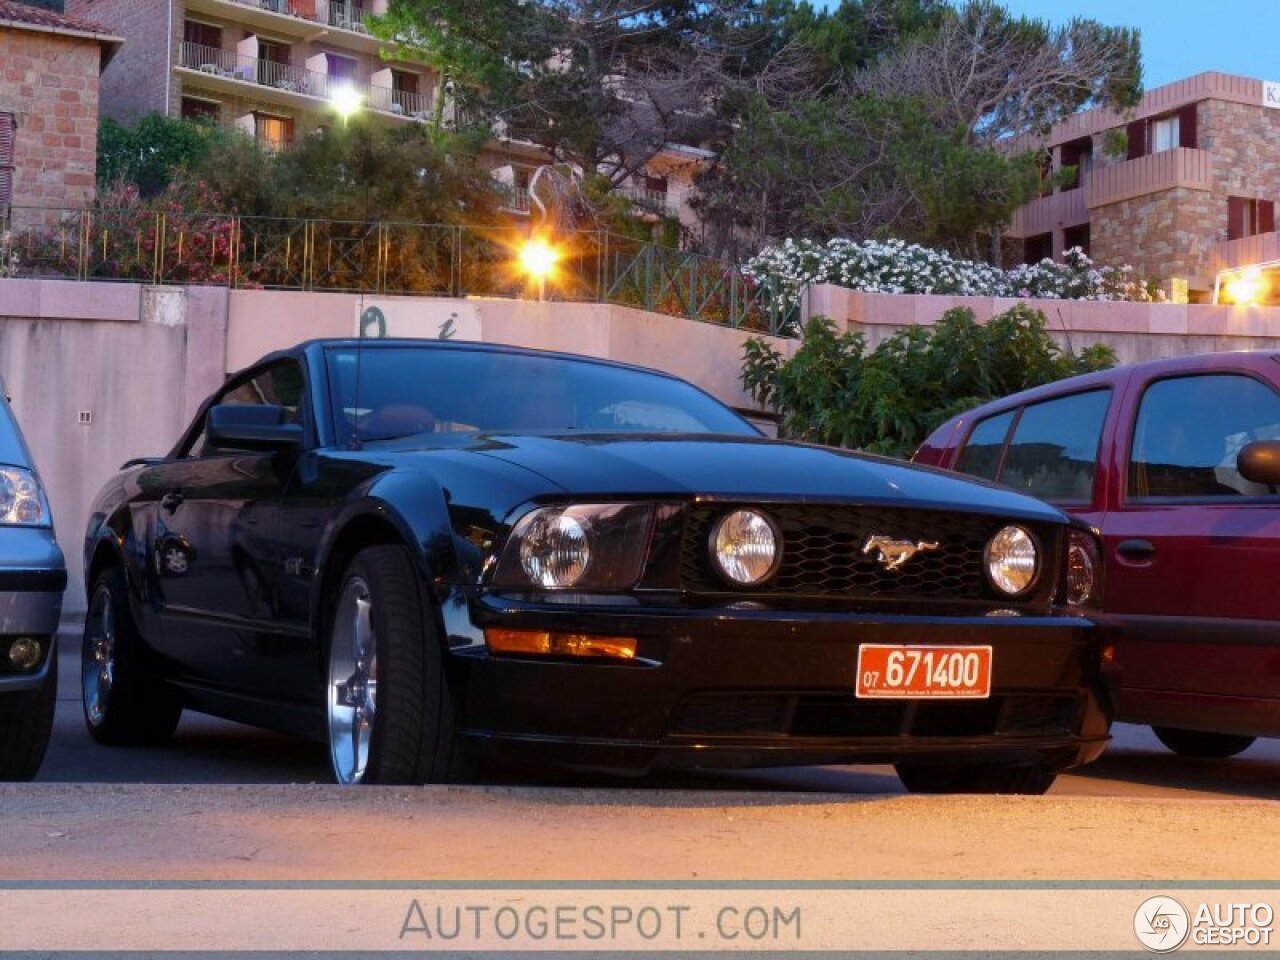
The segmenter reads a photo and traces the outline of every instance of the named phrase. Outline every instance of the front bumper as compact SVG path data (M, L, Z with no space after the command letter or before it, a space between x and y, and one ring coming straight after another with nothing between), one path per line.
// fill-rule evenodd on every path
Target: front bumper
M638 771L661 767L763 766L895 761L911 757L947 762L1044 763L1058 769L1090 761L1104 749L1114 709L1115 680L1102 664L1099 633L1091 621L1075 616L930 616L758 609L559 608L489 596L470 601L469 636L448 623L465 736L477 754L583 768ZM992 693L990 699L950 701L867 700L854 697L858 645L863 642L897 644L990 644L993 648ZM639 637L636 663L490 655L476 640L484 627Z
M67 578L63 556L49 529L6 527L0 530L0 696L33 692L41 688L48 674L53 653L52 638L56 635ZM35 637L47 641L47 652L36 671L19 674L11 670L2 654L8 649L7 640L18 636Z

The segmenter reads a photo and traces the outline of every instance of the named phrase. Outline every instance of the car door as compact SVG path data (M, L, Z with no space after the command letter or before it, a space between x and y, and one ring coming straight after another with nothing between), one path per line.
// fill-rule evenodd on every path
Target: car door
M151 557L159 587L166 650L190 679L203 684L274 695L278 665L302 644L277 622L271 570L278 564L278 511L283 492L299 458L297 453L251 451L213 448L202 432L193 438L184 455L164 466L165 489L159 491ZM270 404L285 407L288 417L306 427L305 380L301 364L289 358L266 366L235 380L214 399L219 405Z
M1280 391L1257 371L1237 368L1133 379L1124 430L1115 439L1127 458L1114 508L1107 513L1102 530L1108 562L1105 608L1121 617L1120 663L1125 691L1121 710L1125 719L1229 731L1234 722L1210 718L1229 704L1221 698L1244 698L1265 711L1280 698L1280 597L1274 572L1280 551L1280 491L1245 481L1236 468L1236 455L1250 441L1280 439Z

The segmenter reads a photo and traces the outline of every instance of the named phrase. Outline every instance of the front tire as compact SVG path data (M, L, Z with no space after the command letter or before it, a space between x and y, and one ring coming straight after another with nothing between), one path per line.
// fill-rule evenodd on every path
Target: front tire
M1177 755L1189 757L1209 759L1224 759L1237 755L1253 744L1256 738L1251 736L1222 734L1153 726L1152 730L1161 743Z
M49 669L44 682L34 696L20 696L0 707L0 781L30 781L37 773L43 761L51 735L56 704L57 672L58 663L56 645L51 644Z
M924 794L1004 794L1043 795L1056 780L1057 772L1041 765L1009 765L990 763L956 766L901 763L894 767L908 792Z
M111 568L99 575L91 590L89 610L86 616L81 655L82 704L87 727L94 740L101 744L115 746L158 745L172 737L181 716L182 706L175 692L156 679L149 667L147 650L131 613L123 572L118 568Z
M445 672L444 652L422 581L406 549L391 545L365 548L355 556L342 576L328 632L326 707L331 761L335 780L340 783L413 784L455 782L466 777L468 765L457 729L457 712Z

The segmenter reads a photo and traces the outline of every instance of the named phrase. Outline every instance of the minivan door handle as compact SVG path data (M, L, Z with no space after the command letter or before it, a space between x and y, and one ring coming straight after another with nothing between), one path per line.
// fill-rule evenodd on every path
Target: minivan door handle
M167 511L171 513L175 511L183 503L185 498L181 492L171 492L163 496L160 502L162 507Z
M1156 553L1156 548L1150 541L1143 539L1129 539L1119 543L1116 548L1116 552L1127 559L1136 560L1152 560Z

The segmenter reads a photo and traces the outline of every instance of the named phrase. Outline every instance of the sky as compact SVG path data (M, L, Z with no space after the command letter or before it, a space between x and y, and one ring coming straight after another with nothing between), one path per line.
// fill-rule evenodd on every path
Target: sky
M1280 2L1274 0L1078 0L1000 0L1013 13L1061 23L1080 15L1108 24L1138 27L1141 32L1145 87L1151 88L1210 69L1267 80L1280 81ZM828 0L821 6L834 6L836 0Z
M1145 85L1150 88L1210 69L1262 79L1280 80L1280 4L1273 0L1219 0L1209 3L1198 0L1074 0L1054 3L1047 0L1002 0L1010 12L1061 22L1080 15L1113 25L1136 26L1141 32Z

